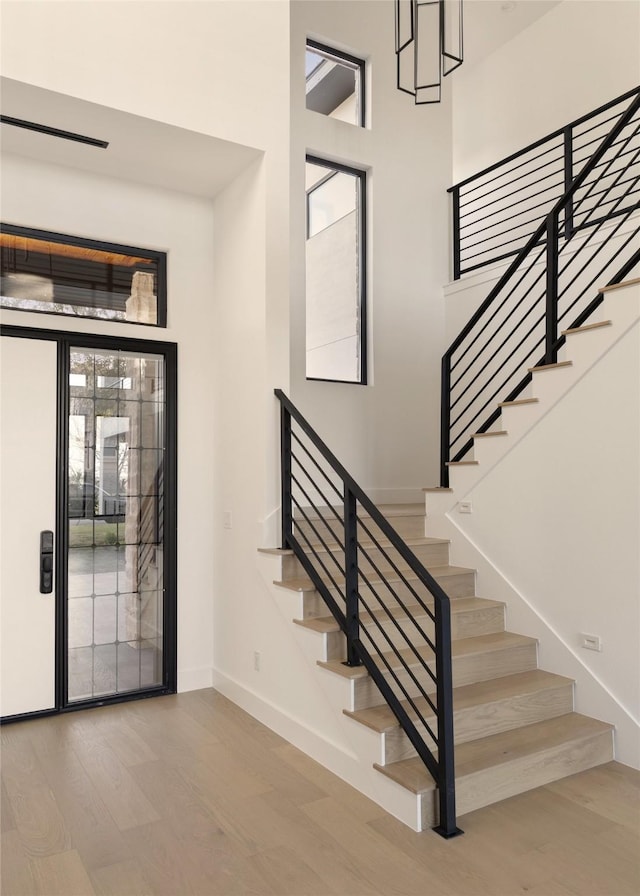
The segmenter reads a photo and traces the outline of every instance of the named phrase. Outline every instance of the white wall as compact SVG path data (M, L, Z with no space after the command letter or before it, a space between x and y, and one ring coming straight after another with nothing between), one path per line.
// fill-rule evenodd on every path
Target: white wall
M564 0L499 49L474 65L463 65L453 76L453 176L456 183L638 85L640 81L640 4L635 0Z
M537 633L523 611L528 607L544 627L540 653L540 666L575 677L576 673L562 653L563 647L609 696L610 704L578 669L580 681L576 694L578 710L618 724L617 758L640 768L640 659L637 652L640 631L640 324L636 323L476 486L460 497L472 502L473 514L464 516L454 511L448 516L481 555L483 564L497 571L513 592L507 614L510 629L525 621L527 635ZM580 645L580 633L596 635L602 639L602 653L585 650ZM638 302L637 286L635 299L624 290L611 294L609 313L615 315L615 303ZM490 584L492 575L480 573L479 592L498 597Z
M175 339L179 344L179 524L179 687L183 689L211 684L213 666L232 677L247 677L236 635L262 597L255 587L256 548L271 537L279 498L277 417L273 386L289 387L289 12L286 0L213 0L209 2L36 2L3 2L2 75L181 128L259 148L265 157L238 186L239 218L221 198L219 212L201 199L145 190L133 185L43 169L36 178L26 161L3 170L4 219L31 226L170 250L169 330L144 330L145 337ZM223 529L223 514L228 509L236 522L231 532ZM103 331L131 335L134 329L106 327ZM162 154L162 143L148 151ZM224 234L234 222L233 237Z
M210 548L215 533L212 513L213 469L211 454L215 418L210 400L213 372L210 361L214 313L211 300L214 287L211 247L213 239L213 211L211 202L191 196L77 172L70 169L5 155L2 160L2 220L96 239L168 250L168 329L2 310L2 323L177 342L179 358L178 403L179 408L178 529L178 686L182 690L203 686L211 682L211 670L214 574Z
M295 1L291 13L291 108L292 134L291 151L292 341L291 351L293 400L364 488L379 500L418 500L420 488L436 481L438 441L439 367L443 334L442 284L447 280L447 187L450 182L450 105L415 107L412 98L396 90L393 45L393 6L390 1L336 2ZM369 386L310 382L305 380L304 253L304 152L365 168L369 175L368 242ZM360 128L304 109L304 50L307 36L367 60L368 128Z

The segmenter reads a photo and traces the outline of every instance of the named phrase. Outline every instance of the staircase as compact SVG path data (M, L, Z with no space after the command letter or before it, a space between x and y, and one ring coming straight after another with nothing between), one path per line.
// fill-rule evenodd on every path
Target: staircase
M449 543L442 539L424 537L425 511L421 505L400 505L379 508L451 597L456 786L458 814L463 814L524 791L611 760L613 756L612 726L573 712L573 681L538 668L536 640L505 629L505 604L475 594L475 571L449 564ZM323 671L346 682L344 714L379 737L379 759L374 768L400 787L415 801L420 830L436 826L438 819L436 784L363 666L345 666L346 639L293 552L283 552L283 578L274 584L292 593L300 600L297 624L318 635L318 665ZM432 727L436 722L426 701L405 681L423 716ZM384 639L370 614L362 614L360 621L380 643ZM432 621L420 606L410 608L428 635ZM388 637L394 637L394 626L381 611L377 614ZM388 650L385 658L398 672L402 672L393 652ZM422 725L408 700L404 706L417 724ZM421 643L415 646L430 661L430 649ZM412 581L411 572L396 558L400 570ZM382 580L374 574L370 584L382 587Z
M613 725L574 712L574 679L539 668L537 639L506 629L506 605L491 594L476 594L476 571L451 561L449 540L441 535L455 531L450 512L617 340L640 320L639 302L620 303L610 312L608 297L640 267L640 250L637 245L640 180L640 93L631 91L632 99L575 178L568 178L567 187L442 358L441 486L425 490L428 517L423 506L376 507L287 397L276 389L281 406L282 498L282 550L276 552L282 568L274 584L298 601L296 624L317 640L316 659L322 674L342 686L342 710L351 725L375 740L373 771L389 785L381 804L420 830L433 827L446 839L459 833L455 817L613 759ZM470 553L462 535L452 551ZM602 283L609 285L593 298L593 290Z

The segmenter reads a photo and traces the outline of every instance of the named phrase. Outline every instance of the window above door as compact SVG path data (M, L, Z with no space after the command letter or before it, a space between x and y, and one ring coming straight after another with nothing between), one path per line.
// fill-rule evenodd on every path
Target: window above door
M103 242L7 224L0 224L0 307L27 311L166 327L166 253Z

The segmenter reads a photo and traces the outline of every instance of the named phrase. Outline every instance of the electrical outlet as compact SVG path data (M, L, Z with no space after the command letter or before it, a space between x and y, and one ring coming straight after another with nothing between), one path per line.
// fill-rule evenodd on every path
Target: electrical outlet
M223 516L223 525L225 529L232 529L232 511L224 511Z
M601 652L602 650L602 642L600 637L596 635L581 633L580 638L581 647L585 649Z
M260 670L261 660L261 656L259 651L254 651L254 670L257 672L261 671Z
M458 513L465 513L469 514L473 512L472 501L459 501L458 504Z

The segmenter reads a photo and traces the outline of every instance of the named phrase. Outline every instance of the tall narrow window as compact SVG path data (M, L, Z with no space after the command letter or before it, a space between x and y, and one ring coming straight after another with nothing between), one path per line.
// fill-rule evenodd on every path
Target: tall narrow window
M309 156L306 163L307 229L306 256L306 378L366 384L365 225L365 172Z
M337 119L362 127L365 123L364 88L364 61L309 40L306 46L306 108Z

